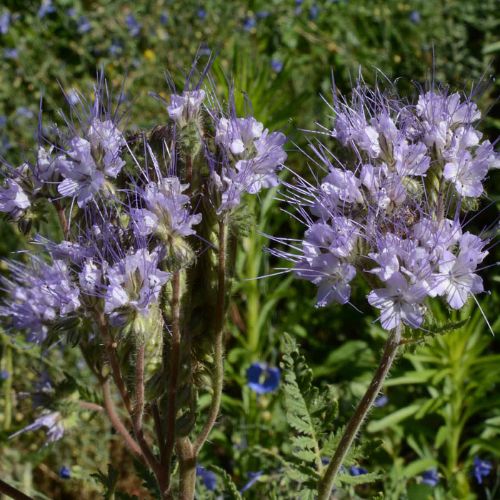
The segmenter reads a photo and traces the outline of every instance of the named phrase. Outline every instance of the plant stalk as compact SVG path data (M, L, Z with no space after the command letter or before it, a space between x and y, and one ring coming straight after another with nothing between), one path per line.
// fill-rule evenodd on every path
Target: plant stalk
M383 353L378 367L366 392L356 408L354 413L347 425L337 448L323 476L320 480L318 486L318 500L329 500L337 475L344 460L353 443L356 436L367 415L382 387L396 356L401 338L401 326L398 326L390 335L385 345Z
M11 498L15 500L33 500L33 498L25 494L24 493L5 482L0 479L0 493L4 494Z

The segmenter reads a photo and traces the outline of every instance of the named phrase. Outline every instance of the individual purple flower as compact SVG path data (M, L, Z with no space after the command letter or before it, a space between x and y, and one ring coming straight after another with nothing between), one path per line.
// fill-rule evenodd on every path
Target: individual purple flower
M426 287L421 284L412 284L399 272L394 272L386 283L386 288L381 288L373 290L368 296L368 302L373 306L381 310L380 320L384 329L391 330L397 327L402 323L407 324L413 328L418 328L422 324L425 308L422 303L427 295Z
M168 12L165 11L160 14L160 24L164 25L164 26L168 24L169 18Z
M217 477L214 472L209 470L202 466L196 465L196 474L201 480L206 489L210 491L215 491L217 484Z
M159 258L156 252L150 253L145 249L139 249L134 253L126 256L108 269L107 274L108 284L105 295L105 312L110 313L122 307L130 307L142 314L146 314L150 306L157 301L162 287L169 280L170 274L158 269Z
M58 441L63 437L65 431L60 413L56 411L52 412L48 412L43 414L39 417L31 424L16 432L8 437L11 439L26 432L37 430L41 428L46 428L46 440L45 445Z
M268 364L260 362L255 362L248 368L246 373L247 377L247 386L257 394L264 394L275 391L279 387L281 375L279 368L275 367L270 367Z
M255 17L251 16L247 16L243 21L243 27L246 31L250 31L254 28L255 28L257 23Z
M62 466L59 471L59 477L62 479L66 480L71 478L71 472L70 468L66 466Z
M9 379L10 375L9 371L4 369L0 370L0 379L1 381L5 381L5 380Z
M9 30L11 19L11 14L9 10L4 10L0 15L0 34L3 35L7 34Z
M3 51L3 55L4 59L11 60L19 59L18 58L19 53L18 50L15 48L5 48Z
M419 24L421 21L421 15L419 11L414 10L414 11L411 12L409 16L409 20L414 24Z
M87 33L87 32L91 31L92 27L92 25L89 20L86 16L80 16L77 22L77 27L78 33L83 34Z
M381 408L387 405L389 401L389 399L387 395L383 394L379 394L375 401L374 400L373 406L377 408Z
M203 8L199 8L197 11L197 17L201 20L205 20L207 16L207 13L205 9Z
M271 61L271 67L274 72L279 73L282 71L283 67L284 66L282 61L279 59L273 58Z
M162 178L158 183L150 181L140 193L146 208L132 208L131 213L136 233L142 236L154 234L166 240L170 239L174 236L188 236L196 233L192 226L201 223L201 214L192 214L188 207L190 201L189 196L182 193L188 188L187 184L182 185L177 177Z
M356 466L353 466L349 467L349 472L351 476L357 476L364 475L368 473L368 470L362 467Z
M126 17L126 25L129 31L129 33L132 37L136 37L140 34L142 26L141 25L133 14L128 14Z
M473 463L473 473L478 484L483 484L483 478L487 477L492 472L493 466L491 462L487 460L484 460L475 455Z
M421 482L429 486L434 487L439 483L439 475L438 471L434 468L423 472L421 476Z
M106 177L116 178L125 163L120 156L120 152L125 144L123 135L111 120L102 121L94 117L85 137L75 137L70 140L65 156L61 155L57 157L55 166L65 179L58 186L59 193L63 196L76 198L79 207L83 207L93 199L95 194L102 190L106 181Z
M54 13L56 10L55 6L52 4L52 0L42 0L42 2L38 11L38 17L41 19L48 15L49 14Z
M249 472L248 475L249 481L240 489L240 493L242 493L246 491L251 488L254 484L258 482L259 478L263 475L263 471L259 471L255 472Z
M315 4L314 4L310 7L309 14L309 19L314 21L315 20L316 20L319 14L320 10L320 8Z
M0 211L9 214L10 217L16 218L25 210L30 207L31 203L27 195L23 190L19 183L12 179L6 179L5 183L6 187L0 187Z
M204 90L200 89L201 90L188 91L184 91L181 95L175 94L172 95L170 105L166 108L171 119L175 121L182 128L195 118L198 114L206 95Z
M351 289L350 283L354 278L356 274L356 269L350 264L338 258L334 255L325 253L312 258L308 257L297 262L294 269L297 276L312 282L318 287L316 302L317 307L324 307L333 302L344 304L348 302L350 297Z

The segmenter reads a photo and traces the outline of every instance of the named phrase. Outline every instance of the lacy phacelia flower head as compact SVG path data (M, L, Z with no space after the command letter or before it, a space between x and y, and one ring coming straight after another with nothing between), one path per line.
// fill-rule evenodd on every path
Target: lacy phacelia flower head
M367 297L369 303L380 311L380 322L385 329L392 330L404 324L417 329L425 323L427 299L441 296L452 309L460 309L470 297L483 291L483 283L475 271L488 253L484 248L488 241L462 230L461 211L463 197L479 197L483 192L482 182L491 168L496 168L499 160L489 140L481 142L481 135L471 124L481 116L475 105L455 94L430 92L421 95L416 106L390 99L378 90L372 92L361 82L354 91L352 103L336 99L333 108L336 118L331 134L346 150L342 161L320 143L310 144L316 161L325 167L326 175L313 185L299 176L292 183L286 183L285 200L296 208L306 228L302 241L276 238L292 251L272 251L276 255L292 261L294 273L318 286L317 306L324 306L332 302L346 303L350 300L351 283L357 273L363 275L372 288Z
M230 210L239 204L243 193L255 194L264 189L278 185L278 169L287 158L283 146L286 141L284 134L277 132L269 133L267 129L253 117L245 118L228 118L222 117L217 121L215 142L223 149L226 162L222 169L221 174L213 173L214 184L221 193L221 204L219 208L219 212Z
M181 95L175 94L172 95L170 104L167 108L168 113L170 118L176 122L181 128L185 126L198 115L201 105L205 98L205 91L200 89L201 90L189 91L184 91Z
M188 206L191 198L183 193L189 185L182 185L177 177L162 178L159 182L149 182L140 193L146 208L131 208L131 214L134 224L134 229L140 236L146 236L153 234L166 241L176 236L188 236L196 233L192 227L201 222L201 214L191 214Z
M0 211L8 214L11 218L15 219L28 208L29 208L31 204L27 195L23 190L19 183L12 179L8 179L5 181L6 187L0 187Z
M64 155L56 157L56 168L65 179L58 185L58 191L62 196L75 197L79 207L84 207L104 186L107 177L116 178L125 163L120 156L120 150L126 145L122 134L111 120L102 121L94 117L84 137L75 136L71 139Z
M140 313L145 314L151 305L157 302L162 286L169 280L170 274L158 269L159 256L156 252L149 253L146 249L139 249L135 253L126 256L108 269L107 274L108 284L105 296L105 312L110 313L121 308L132 308Z
M1 283L8 294L0 308L0 315L8 318L14 328L26 331L30 341L41 342L47 337L48 325L58 318L65 316L75 311L80 306L79 291L71 281L68 267L63 261L55 260L51 265L33 257L32 266L26 266L12 262L8 262L11 273L11 279L3 278Z

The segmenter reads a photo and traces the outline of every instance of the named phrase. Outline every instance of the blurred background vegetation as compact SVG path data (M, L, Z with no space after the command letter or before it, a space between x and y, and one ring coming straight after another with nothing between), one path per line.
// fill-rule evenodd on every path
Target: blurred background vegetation
M91 92L97 69L103 66L110 86L121 99L128 127L149 127L162 122L166 110L148 94L153 91L166 98L170 92L164 76L167 70L180 85L197 54L202 65L213 51L218 54L214 67L214 82L223 93L228 76L234 80L238 105L243 110L248 95L255 117L271 129L279 129L290 136L288 167L306 173L308 164L296 150L307 143L303 129L315 129L315 123L329 124L329 110L319 95L331 99L332 72L337 87L347 94L361 67L366 82L398 79L397 90L410 99L417 89L439 81L469 93L474 85L480 110L490 113L479 128L493 140L499 135L500 119L498 104L499 6L497 0L410 0L303 0L210 0L76 1L70 0L36 1L2 0L0 7L0 157L14 165L34 157L41 97L44 111L43 126L49 129L68 99ZM230 310L226 388L221 419L201 463L223 467L241 488L251 472L263 472L256 483L244 493L246 499L269 494L271 482L280 482L280 470L269 457L283 452L289 432L279 392L257 397L246 385L246 370L253 360L279 366L281 337L285 331L296 338L312 368L315 382L331 389L339 401L338 419L329 426L343 425L368 382L384 339L366 306L362 314L346 306L315 310L313 286L284 276L257 281L252 278L272 272L274 264L262 250L269 243L260 232L294 236L301 230L279 207L272 191L254 205L255 218L240 246L236 299ZM380 475L378 481L346 491L350 498L499 498L500 428L500 341L489 332L475 303L460 319L468 319L464 327L407 350L394 370L386 392L387 400L373 411L364 441L365 458L359 465ZM9 434L33 421L32 397L21 397L38 390L48 376L57 390L76 391L78 383L91 385L91 378L74 349L60 347L44 353L18 339L14 346L1 331L0 400L0 477L44 498L95 498L100 489L95 472L106 471L110 462L118 472L119 489L146 499L139 481L133 478L131 461L101 418L77 420L62 441L43 448L43 433L29 434L8 442ZM498 274L494 267L483 274L491 293L481 304L498 333ZM22 246L24 236L6 222L0 224L0 253L3 258ZM497 217L500 192L490 179L489 201L494 203L473 221L479 230ZM474 474L474 456L491 462L493 471L479 483ZM440 482L434 486L422 482L422 472L437 469ZM498 251L493 251L489 263L498 261ZM435 309L435 316L444 318L447 313ZM359 304L366 290L358 289ZM207 498L216 493L202 490Z

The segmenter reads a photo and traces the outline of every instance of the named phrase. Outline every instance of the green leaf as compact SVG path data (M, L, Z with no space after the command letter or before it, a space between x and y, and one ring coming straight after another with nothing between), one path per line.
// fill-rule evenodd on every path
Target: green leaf
M379 420L370 422L367 427L368 432L373 433L378 432L389 427L393 426L415 414L420 408L421 404L413 404L413 405L403 408Z
M216 466L211 465L211 466L206 467L216 473L220 476L225 487L224 493L228 495L223 497L234 500L240 500L243 498L239 492L237 487L233 481L231 477L223 468Z

